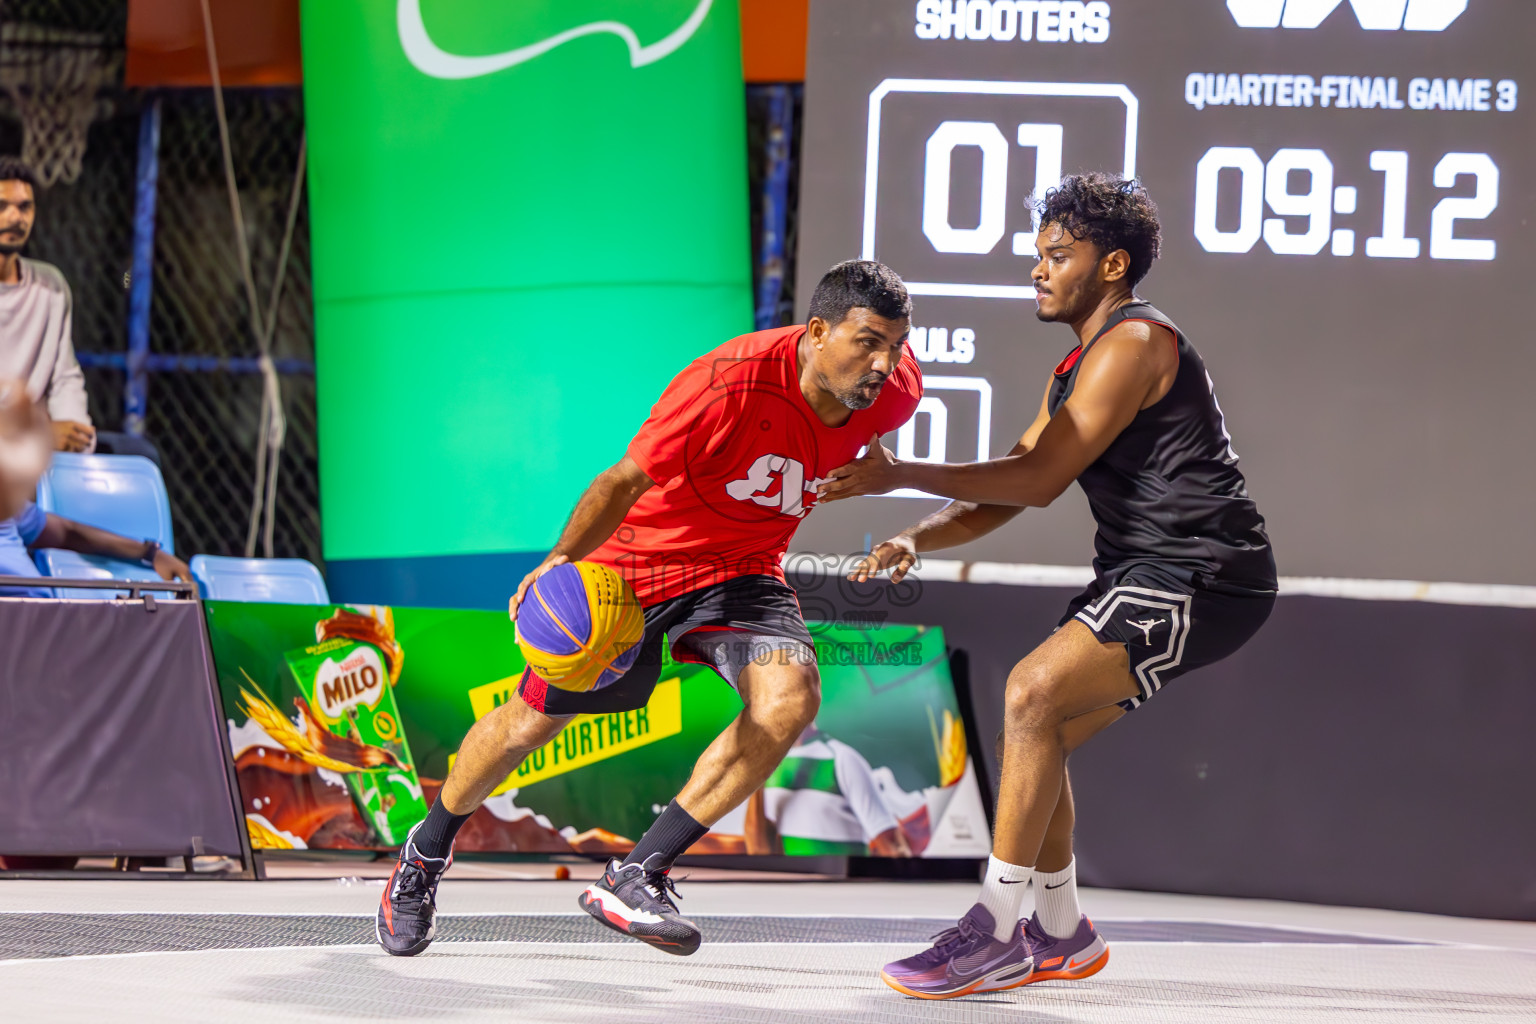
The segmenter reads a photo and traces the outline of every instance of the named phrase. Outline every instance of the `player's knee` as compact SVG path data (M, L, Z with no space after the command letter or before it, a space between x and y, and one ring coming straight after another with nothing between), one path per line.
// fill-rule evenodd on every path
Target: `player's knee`
M555 720L534 710L517 698L500 706L494 713L499 717L497 739L506 753L527 753L544 745L555 730Z
M794 739L813 722L820 706L821 694L819 676L814 666L799 667L779 686L759 700L754 710L767 727L781 738Z
M1057 678L1050 673L1021 662L1010 675L1005 693L1005 728L1032 730L1044 728L1058 729L1064 718L1061 699L1062 689Z
M795 685L784 694L782 713L797 735L813 722L820 708L821 698L820 681L816 669L812 667L800 671Z

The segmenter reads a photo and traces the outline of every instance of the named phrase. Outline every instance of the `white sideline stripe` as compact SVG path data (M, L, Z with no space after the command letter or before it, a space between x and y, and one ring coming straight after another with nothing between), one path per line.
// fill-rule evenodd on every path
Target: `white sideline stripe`
M1416 601L1451 605L1536 608L1536 586L1378 579L1282 576L1279 580L1280 596L1315 596L1378 601ZM1095 577L1091 567L923 558L910 575L920 581L990 583L1025 586L1082 587ZM855 559L798 552L785 556L786 567L798 572L810 572L831 576L853 563Z

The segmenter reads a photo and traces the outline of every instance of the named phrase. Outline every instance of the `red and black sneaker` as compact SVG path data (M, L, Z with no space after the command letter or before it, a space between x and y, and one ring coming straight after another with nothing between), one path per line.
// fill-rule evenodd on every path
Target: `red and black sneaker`
M376 921L376 932L379 943L390 954L398 956L414 956L427 948L435 934L436 890L442 876L452 862L452 855L442 859L425 857L416 850L413 839L419 823L408 835L401 848L395 869L387 882Z
M621 864L618 859L611 859L601 879L588 887L578 898L579 905L601 923L617 931L645 942L663 951L677 955L690 955L698 949L702 935L696 924L681 916L673 898L679 896L666 868L647 869L644 864Z

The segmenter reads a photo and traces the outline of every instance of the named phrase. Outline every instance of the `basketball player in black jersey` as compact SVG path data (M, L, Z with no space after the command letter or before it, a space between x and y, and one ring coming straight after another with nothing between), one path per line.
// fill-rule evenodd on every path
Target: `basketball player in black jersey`
M1068 607L1057 629L1015 667L1008 679L994 849L978 903L928 951L885 966L883 980L910 996L945 998L1015 987L1039 980L1084 978L1105 966L1108 948L1078 907L1072 849L1073 810L1067 756L1084 741L1139 706L1176 676L1234 653L1266 622L1276 596L1276 571L1263 521L1246 489L1202 358L1172 321L1134 293L1159 252L1160 232L1155 207L1139 183L1094 174L1068 177L1040 203L1039 261L1033 272L1039 320L1069 325L1079 340L1048 381L1036 419L1006 458L951 466L900 462L873 440L866 456L832 473L821 501L910 487L952 498L954 502L876 548L850 576L862 581L886 569L898 581L924 552L961 544L994 530L1029 506L1045 507L1076 480L1086 493L1097 525L1095 579ZM1023 882L1035 882L1035 914L1019 923Z

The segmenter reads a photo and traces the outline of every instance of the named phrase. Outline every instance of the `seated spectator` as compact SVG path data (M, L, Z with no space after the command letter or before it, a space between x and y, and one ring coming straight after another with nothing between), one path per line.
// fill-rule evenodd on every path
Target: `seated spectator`
M61 272L54 265L20 256L35 223L35 177L25 163L14 157L0 155L0 378L21 377L34 401L44 404L52 425L55 450L73 452L107 452L144 455L159 463L154 446L140 437L94 429L88 410L84 376L74 353L72 334L72 293Z
M154 540L136 540L39 510L34 504L28 502L14 518L0 521L0 575L42 577L29 554L35 548L56 548L143 564L153 569L162 579L191 581L190 567L170 552L163 550ZM0 597L53 597L51 589L39 587L0 587Z

